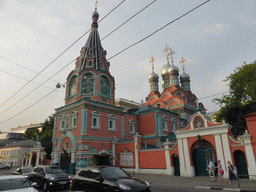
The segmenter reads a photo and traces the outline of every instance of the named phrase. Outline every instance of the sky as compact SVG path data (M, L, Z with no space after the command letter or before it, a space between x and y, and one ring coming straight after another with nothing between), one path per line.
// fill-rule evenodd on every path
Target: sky
M256 0L212 0L167 26L150 37L116 56L120 51L137 42L206 1L204 0L146 0L126 0L118 7L99 23L98 31L102 40L102 46L107 52L107 58L110 62L110 73L115 77L115 98L122 98L140 103L145 100L150 91L148 76L153 70L150 62L151 57L155 57L154 70L159 76L159 91L162 92L161 84L162 82L161 71L167 60L163 51L166 45L174 51L174 65L178 67L181 75L183 71L180 63L181 57L186 58L185 71L190 75L191 83L191 90L204 105L208 112L218 111L220 107L211 101L216 97L222 97L223 93L228 94L228 82L222 81L238 67L255 60L256 50L256 9ZM64 106L65 88L55 89L56 83L65 84L67 76L75 67L75 63L68 64L78 57L88 37L89 33L78 39L90 29L92 21L91 17L95 7L95 0L0 0L0 109L0 131L4 132L16 127L39 123L43 123L50 115L54 114L55 109ZM100 20L124 0L98 0L97 9ZM123 23L145 7L152 2L150 6L110 35L104 39L103 38ZM75 42L76 43L56 60L59 55Z

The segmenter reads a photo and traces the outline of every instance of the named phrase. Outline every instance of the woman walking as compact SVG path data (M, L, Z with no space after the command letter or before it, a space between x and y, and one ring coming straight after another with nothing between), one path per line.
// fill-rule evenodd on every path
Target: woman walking
M221 183L221 180L225 181L226 185L228 183L226 179L223 177L224 173L224 171L220 162L220 160L218 160L218 168L217 166L218 170L219 178L219 182L217 183Z
M236 182L237 180L237 179L234 169L233 164L232 166L231 161L228 160L227 163L228 163L228 167L229 179L229 184L233 183L231 182Z

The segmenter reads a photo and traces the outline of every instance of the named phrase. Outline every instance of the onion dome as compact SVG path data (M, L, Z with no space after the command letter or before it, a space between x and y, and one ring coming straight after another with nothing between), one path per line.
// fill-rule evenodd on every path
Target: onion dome
M166 65L162 68L162 72L161 73L163 78L166 76L168 76L168 71L171 66L169 62L169 60L167 60L167 65Z
M183 81L189 81L190 79L190 77L187 73L186 74L184 70L183 72L180 76L180 80Z
M179 71L178 67L177 67L173 65L171 65L168 69L168 74L172 74L177 73L178 75Z
M99 16L99 14L96 9L92 14L92 18L96 17L97 19Z
M148 76L149 80L158 80L159 79L159 75L157 74L153 71L149 76L149 78Z

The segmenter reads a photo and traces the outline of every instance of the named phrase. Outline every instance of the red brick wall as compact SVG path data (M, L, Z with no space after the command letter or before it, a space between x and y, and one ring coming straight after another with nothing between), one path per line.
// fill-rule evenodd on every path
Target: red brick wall
M154 150L150 151L140 151L139 154L139 166L140 168L149 169L165 169L167 168L166 164L165 151L163 150L152 151Z

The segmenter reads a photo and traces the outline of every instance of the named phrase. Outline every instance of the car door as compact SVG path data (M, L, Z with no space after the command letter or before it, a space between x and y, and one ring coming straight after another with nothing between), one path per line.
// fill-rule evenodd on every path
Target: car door
M36 182L36 178L38 176L36 175L38 168L36 167L34 167L30 175L30 177L32 181L32 182Z
M100 192L98 191L104 192L103 188L100 186L102 186L100 182L94 179L96 178L95 174L92 171L91 169L85 169L81 171L80 170L79 177L80 177L77 185L77 189L79 190L83 190L91 192Z
M45 176L45 172L43 168L41 167L39 167L38 170L37 175L36 173L37 177L37 181L36 181L38 185L43 185L44 178Z

